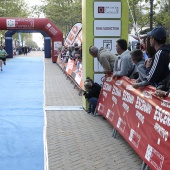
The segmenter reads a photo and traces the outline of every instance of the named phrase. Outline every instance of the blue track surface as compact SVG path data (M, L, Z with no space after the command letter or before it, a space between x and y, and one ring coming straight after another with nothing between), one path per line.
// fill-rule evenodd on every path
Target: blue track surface
M7 60L7 65L3 67L3 71L0 74L0 170L44 170L44 157L43 134L44 119L43 104L43 75L44 71L43 58L41 57L17 57L8 61Z

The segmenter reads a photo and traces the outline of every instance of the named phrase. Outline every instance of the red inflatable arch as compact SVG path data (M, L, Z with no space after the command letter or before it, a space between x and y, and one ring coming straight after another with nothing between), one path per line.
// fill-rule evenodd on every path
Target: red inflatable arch
M0 20L0 30L41 30L48 34L50 36L52 40L52 61L55 62L56 62L59 52L59 48L62 46L63 42L63 34L49 19L45 18L11 18L1 17Z

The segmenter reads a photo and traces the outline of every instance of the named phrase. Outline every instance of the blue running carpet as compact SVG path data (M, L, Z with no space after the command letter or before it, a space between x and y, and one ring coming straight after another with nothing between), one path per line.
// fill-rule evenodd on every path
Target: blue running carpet
M44 70L43 57L15 57L15 58L8 60L6 66L3 66L3 70L0 74L0 170L44 170L44 146L43 139L44 117L43 105L44 97L43 99Z

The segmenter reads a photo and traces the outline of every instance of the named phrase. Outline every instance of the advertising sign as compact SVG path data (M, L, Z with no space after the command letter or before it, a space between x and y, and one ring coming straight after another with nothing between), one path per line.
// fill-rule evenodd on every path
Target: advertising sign
M100 49L102 47L109 51L110 51L114 54L116 54L117 53L116 48L116 41L120 38L95 38L94 41L94 46L95 46Z
M117 79L113 79L111 74L111 76L106 76L103 84L98 103L97 108L97 112L106 118L106 119L124 138L138 154L147 164L151 169L158 170L169 170L170 164L170 153L169 155L170 146L169 142L170 138L170 112L169 108L170 104L170 98L168 97L162 99L154 95L155 87L151 86L143 87L138 89L134 89L131 84L133 80L126 77L122 77Z
M94 23L94 36L120 36L121 34L121 21L119 20L95 20Z
M6 19L6 25L7 29L33 29L34 27L34 20L33 19L25 18L17 18L15 19Z
M121 2L94 2L94 18L121 18Z
M74 25L70 31L67 37L66 38L65 43L64 41L64 46L66 46L73 45L74 41L76 38L79 32L82 28L82 24L80 23L78 23Z

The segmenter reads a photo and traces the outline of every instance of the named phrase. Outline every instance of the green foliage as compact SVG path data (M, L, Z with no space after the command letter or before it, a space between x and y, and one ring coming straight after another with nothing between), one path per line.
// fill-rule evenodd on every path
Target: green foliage
M68 32L74 24L78 22L82 22L82 11L81 0L44 0L44 3L47 5L44 5L44 12L45 16L51 20L58 28L64 32L64 34L68 33Z
M0 17L27 17L29 15L27 9L26 3L24 1L18 0L0 0Z
M135 23L136 24L137 24L139 28L138 32L139 31L145 26L150 26L150 0L129 0L130 11L129 22L130 27L133 27ZM154 0L152 1L156 3L153 4L153 26L161 25L167 28L167 26L170 21L169 12L169 8L170 2L167 0ZM156 8L158 8L159 6L161 10L157 13L159 14L155 13ZM141 10L143 7L145 8L145 13L142 13L142 10ZM148 5L146 6L144 7L144 6L147 2ZM141 4L142 2L142 5Z

